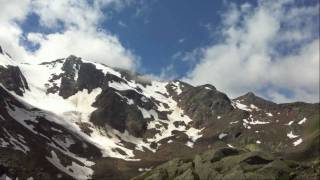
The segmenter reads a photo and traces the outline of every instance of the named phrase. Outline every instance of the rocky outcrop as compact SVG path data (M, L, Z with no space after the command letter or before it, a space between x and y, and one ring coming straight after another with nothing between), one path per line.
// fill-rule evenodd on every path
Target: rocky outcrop
M278 157L266 152L256 151L250 151L246 149L240 149L225 147L212 149L204 153L197 155L193 158L189 159L175 159L161 165L148 172L132 179L137 180L147 180L170 179L179 179L183 180L188 179L193 180L230 179L317 179L320 177L319 162L298 162Z
M254 105L258 107L270 109L274 108L277 104L273 102L266 100L256 95L252 92L249 92L244 95L236 98L235 101L239 101L244 104L249 105L253 104Z
M22 96L25 91L25 90L29 89L27 82L25 78L18 67L8 65L10 66L4 67L0 66L0 83L6 88L11 91L13 91L17 94L21 96Z
M60 74L61 80L61 85L59 91L59 95L63 97L63 98L67 98L82 90L87 89L89 93L94 89L99 87L103 87L104 85L104 81L105 77L102 71L97 69L96 68L93 64L89 63L83 63L80 58L71 55L67 58L66 59L63 65L62 69L65 73Z
M188 88L184 91L178 96L179 100L178 102L180 107L184 110L186 114L190 116L194 121L194 126L199 127L203 126L207 123L215 119L220 115L225 114L233 110L233 108L231 104L231 100L223 93L217 90L214 86L210 85L202 85L204 86L199 86L191 88Z
M92 105L98 109L92 113L90 120L92 122L97 126L104 128L108 125L123 133L126 130L131 134L135 136L140 137L144 134L147 126L147 122L144 118L141 112L137 107L138 106L131 105L127 102L121 98L117 92L111 88L106 88L108 89L103 90L101 94L96 98L96 102ZM108 131L108 129L105 130Z

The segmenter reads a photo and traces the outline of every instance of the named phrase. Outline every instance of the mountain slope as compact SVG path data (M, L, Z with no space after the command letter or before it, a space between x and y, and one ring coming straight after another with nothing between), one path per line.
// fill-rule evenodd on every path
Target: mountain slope
M265 100L250 93L233 100L210 84L196 87L180 81L156 81L131 72L84 60L75 56L65 58L39 64L27 64L17 63L1 48L0 62L0 175L23 179L31 177L35 179L92 179L128 179L137 175L142 172L174 158L190 158L195 154L203 152L219 144L226 146L273 152L284 156L284 151L287 158L293 158L311 160L318 156L319 147L316 143L319 137L319 104L298 103L284 104L276 104Z
M132 179L134 180L153 179L171 179L180 180L191 179L189 180L198 179L206 180L215 179L319 179L319 162L315 162L309 163L305 162L303 163L281 158L267 152L259 151L251 151L247 149L241 149L226 147L216 147L216 148L197 155L195 157L182 159L178 158L172 160L157 167L152 170Z

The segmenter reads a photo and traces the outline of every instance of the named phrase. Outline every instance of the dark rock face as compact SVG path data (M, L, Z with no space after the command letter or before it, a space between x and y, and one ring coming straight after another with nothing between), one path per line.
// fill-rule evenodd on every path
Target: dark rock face
M102 71L97 69L96 69L95 65L94 65L90 63L83 63L80 58L72 55L67 58L66 59L63 65L62 70L65 71L61 74L52 77L52 80L59 78L61 78L61 86L57 88L54 87L50 89L48 89L48 93L54 93L59 90L59 95L63 97L63 98L67 98L75 94L79 91L81 91L85 89L87 89L89 93L94 89L100 87L104 87L105 85L105 77Z
M27 82L25 78L21 72L19 68L20 67L10 66L4 67L0 66L0 83L6 88L11 91L13 91L17 94L21 96L22 96L26 89L29 89Z
M61 87L52 86L49 90L54 93L56 89L63 98L67 98L75 94L79 91L88 90L88 93L97 88L100 88L104 91L96 98L96 102L92 105L98 109L91 114L91 121L99 127L104 128L107 124L123 133L126 129L131 135L142 137L147 127L147 120L144 119L140 110L135 106L137 105L148 110L156 106L151 101L143 102L142 100L142 95L133 90L125 91L118 91L112 88L108 87L108 82L113 82L126 83L123 79L108 73L106 75L100 70L96 68L94 64L81 62L81 58L70 55L65 61L62 68L63 73L52 77L52 80L61 78ZM122 70L121 74L128 79L135 78L135 74L131 74L127 71ZM84 124L80 124L82 128L86 133L90 134L90 128ZM135 105L129 105L123 97L131 99L136 105Z
M230 99L224 94L215 89L212 85L204 85L202 86L194 87L182 92L179 96L179 102L178 100L179 105L186 113L188 115L195 121L195 126L197 127L201 126L210 121L214 119L219 115L227 113L233 110Z
M178 83L181 90L183 92L187 91L193 88L195 88L189 84L178 80L175 80L171 82L166 86L166 88L171 96L175 99L177 100L179 97L179 95L177 95L176 91L178 87L175 87L177 86L172 83Z
M119 96L112 88L108 88L108 89L103 90L103 92L96 98L96 102L92 106L99 108L92 113L90 120L92 122L96 125L104 128L106 124L107 124L121 132L128 130L129 133L135 136L140 137L144 134L147 126L147 121L143 117L139 109L135 106L130 105Z
M62 69L65 73L59 76L62 76L61 80L61 84L59 92L59 95L65 98L69 97L73 95L77 92L77 87L76 83L75 78L77 72L75 71L78 70L80 68L80 64L81 62L80 58L78 58L74 56L69 56L63 65Z
M79 90L87 89L89 93L94 89L98 87L103 87L105 86L104 81L105 78L103 73L101 70L97 70L95 66L93 64L87 63L82 63L79 72L79 76L77 81L77 85Z
M0 45L0 54L3 54L3 51Z

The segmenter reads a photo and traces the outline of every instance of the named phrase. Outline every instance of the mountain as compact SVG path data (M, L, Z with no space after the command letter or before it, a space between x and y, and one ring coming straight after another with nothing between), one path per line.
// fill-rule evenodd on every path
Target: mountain
M91 62L72 55L68 57L38 64L17 63L4 49L0 49L0 178L23 179L129 179L135 177L139 179L206 179L240 177L236 173L232 174L230 170L239 169L245 164L248 169L237 172L247 178L249 171L258 173L263 168L263 172L273 178L282 177L282 173L294 173L290 178L300 178L307 174L309 178L319 178L319 171L315 171L319 164L319 103L313 104L300 102L285 104L278 104L268 101L249 93L235 99L231 99L211 85L194 86L180 81L164 81L152 80L142 75L118 68L112 68L103 64ZM273 168L268 168L270 164L275 164ZM277 164L282 168L275 168ZM220 171L216 169L219 164Z

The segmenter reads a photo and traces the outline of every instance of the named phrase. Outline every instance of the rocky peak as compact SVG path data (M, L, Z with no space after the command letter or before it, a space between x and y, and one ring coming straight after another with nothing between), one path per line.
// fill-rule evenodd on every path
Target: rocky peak
M70 76L73 80L75 75L76 75L76 71L80 69L80 65L82 64L81 58L80 58L73 55L69 55L71 56L67 57L63 65L62 70L66 72L64 73L68 76Z
M249 92L244 95L237 98L234 100L237 100L246 105L251 106L249 105L253 104L259 107L272 107L276 105L277 104L270 101L264 99L258 96L256 96L253 92Z
M188 115L196 122L196 126L200 126L215 119L219 115L230 112L234 108L231 104L231 100L223 93L217 90L214 86L210 85L204 85L191 88L186 91L181 93L179 97L179 106L183 108Z
M90 93L94 89L99 87L102 88L106 85L105 82L105 76L102 70L98 69L93 63L83 62L80 57L78 57L71 55L63 61L55 61L51 63L63 63L61 70L63 71L59 74L53 74L50 80L48 80L52 82L61 79L60 87L54 86L46 91L49 93L55 93L58 91L59 95L66 99L67 98L75 94L79 91L86 89ZM47 64L41 63L45 65Z
M246 93L244 96L248 98L253 98L257 97L254 93L250 91L251 92Z
M217 89L215 88L216 87L210 84L205 84L198 87L200 87L200 88L208 90L217 91Z
M40 177L43 171L53 176L59 174L68 175L78 179L115 179L124 176L128 179L136 175L142 170L157 166L160 162L178 157L189 157L212 147L229 146L222 149L216 148L197 159L186 161L177 161L179 168L172 166L159 173L169 174L174 171L183 173L180 179L187 179L190 174L203 179L219 179L219 177L228 177L231 168L238 170L239 165L249 169L239 173L250 175L252 168L260 167L259 173L270 168L271 160L261 155L243 151L283 152L287 154L289 149L293 151L306 147L308 156L300 155L301 159L315 157L318 151L319 127L319 104L306 104L300 103L279 105L263 99L250 92L232 101L225 94L209 84L195 87L181 81L157 81L126 70L114 69L104 65L83 60L75 55L66 58L38 65L24 64L16 66L5 62L8 58L3 58L4 66L0 66L0 146L0 180L2 172L11 172L12 166L20 164L17 170L26 169L21 176L15 172L8 175L25 179L31 176L37 179L51 179ZM22 95L29 88L28 95L17 98L15 94ZM209 178L204 171L215 174L217 169L218 173ZM20 154L13 163L9 163L19 152ZM229 158L233 157L232 163L225 163ZM30 163L30 158L38 164ZM23 106L24 102L28 103L28 107ZM21 157L25 157L26 161L21 161ZM241 177L236 175L230 179ZM49 88L52 94L48 95Z

